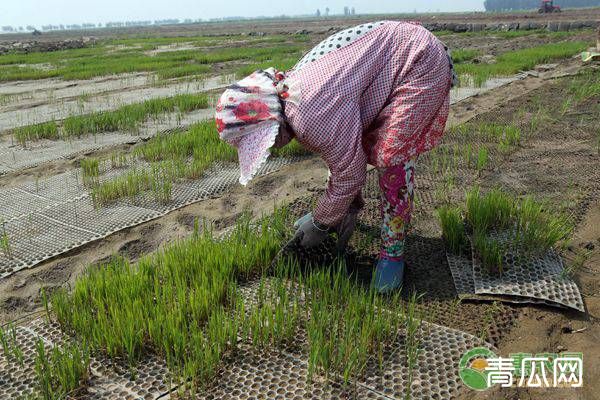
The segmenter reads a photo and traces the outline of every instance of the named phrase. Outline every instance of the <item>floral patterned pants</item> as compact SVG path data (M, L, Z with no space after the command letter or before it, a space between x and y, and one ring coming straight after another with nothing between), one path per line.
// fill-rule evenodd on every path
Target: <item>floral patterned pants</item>
M403 260L404 254L404 243L407 228L410 222L413 207L414 191L414 183L415 157L402 164L396 166L378 169L380 189L382 193L381 200L382 227L381 231L382 243L380 258L383 258L395 261L399 261Z

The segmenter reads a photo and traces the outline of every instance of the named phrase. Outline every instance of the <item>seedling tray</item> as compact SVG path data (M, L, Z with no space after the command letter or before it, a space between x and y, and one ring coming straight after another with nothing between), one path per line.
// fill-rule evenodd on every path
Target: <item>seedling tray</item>
M481 264L471 245L471 255L456 255L447 251L446 255L456 290L460 298L479 300L496 300L517 303L527 303L569 308L585 312L583 301L578 288L574 281L563 273L564 268L562 260L556 252L550 251L540 257L518 257L513 254L508 253L503 256L503 273L499 275L492 275Z

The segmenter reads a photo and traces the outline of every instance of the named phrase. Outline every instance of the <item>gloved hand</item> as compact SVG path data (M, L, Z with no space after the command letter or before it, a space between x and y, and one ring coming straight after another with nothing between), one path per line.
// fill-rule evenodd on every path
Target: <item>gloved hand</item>
M297 229L305 222L311 219L312 219L312 212L311 212L309 213L308 213L297 220L295 222L293 225L294 228Z
M309 218L303 217L304 221L299 227L295 234L294 239L300 239L300 246L307 248L311 248L317 246L323 242L327 237L329 235L330 229L326 226L320 224L313 219L311 214Z

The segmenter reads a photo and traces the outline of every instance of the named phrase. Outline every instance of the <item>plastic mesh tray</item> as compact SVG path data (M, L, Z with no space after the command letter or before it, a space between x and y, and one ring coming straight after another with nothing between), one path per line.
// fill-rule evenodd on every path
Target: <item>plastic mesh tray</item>
M165 395L174 388L168 384L169 373L163 361L154 356L149 356L141 361L136 369L136 380L130 379L130 373L128 367L121 365L116 365L103 358L92 357L90 362L91 376L84 393L78 395L77 398L106 399L156 399ZM41 338L47 347L61 346L69 339L63 334L56 323L48 324L44 318L37 318L17 328L17 337L26 357L23 368L12 363L7 364L4 355L0 351L0 377L6 377L0 388L0 398L10 398L4 395L12 394L16 398L32 393L36 383L34 370L35 360L35 344Z
M562 259L553 251L549 251L541 257L528 257L524 259L508 252L503 257L504 272L498 276L493 276L484 269L473 251L473 280L476 294L488 294L504 296L516 296L519 301L523 298L534 298L552 304L557 304L585 312L585 308L577 285L567 276L562 273L564 269Z
M12 258L3 253L0 256L0 268L3 272L1 277L7 276L24 267L33 265L86 243L99 237L97 233L79 229L47 218L34 212L25 217L7 222L5 227L9 240Z
M82 230L94 232L99 237L118 231L127 227L142 223L157 217L160 215L158 212L144 208L129 205L115 204L108 207L95 207L90 197L85 197L80 199L62 204L60 208L50 208L42 211L41 215L49 217L56 221Z
M286 354L272 350L267 354L243 346L235 356L235 363L227 368L215 379L216 385L205 392L197 396L197 399L210 400L224 399L231 400L254 399L319 399L344 400L353 398L360 399L389 399L389 398L362 386L344 388L337 382L327 382L316 379L311 383L307 383L308 367L306 362Z
M32 194L20 188L7 188L0 191L0 202L1 206L0 217L0 222L6 221L20 217L51 205L55 203L53 200Z

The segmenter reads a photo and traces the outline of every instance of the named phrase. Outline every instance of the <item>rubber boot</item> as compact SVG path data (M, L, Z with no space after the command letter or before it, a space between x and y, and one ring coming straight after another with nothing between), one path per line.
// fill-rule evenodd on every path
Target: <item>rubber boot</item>
M383 258L380 258L377 264L375 273L374 284L375 289L381 294L388 293L398 288L402 285L403 281L405 265L405 261L395 261Z

